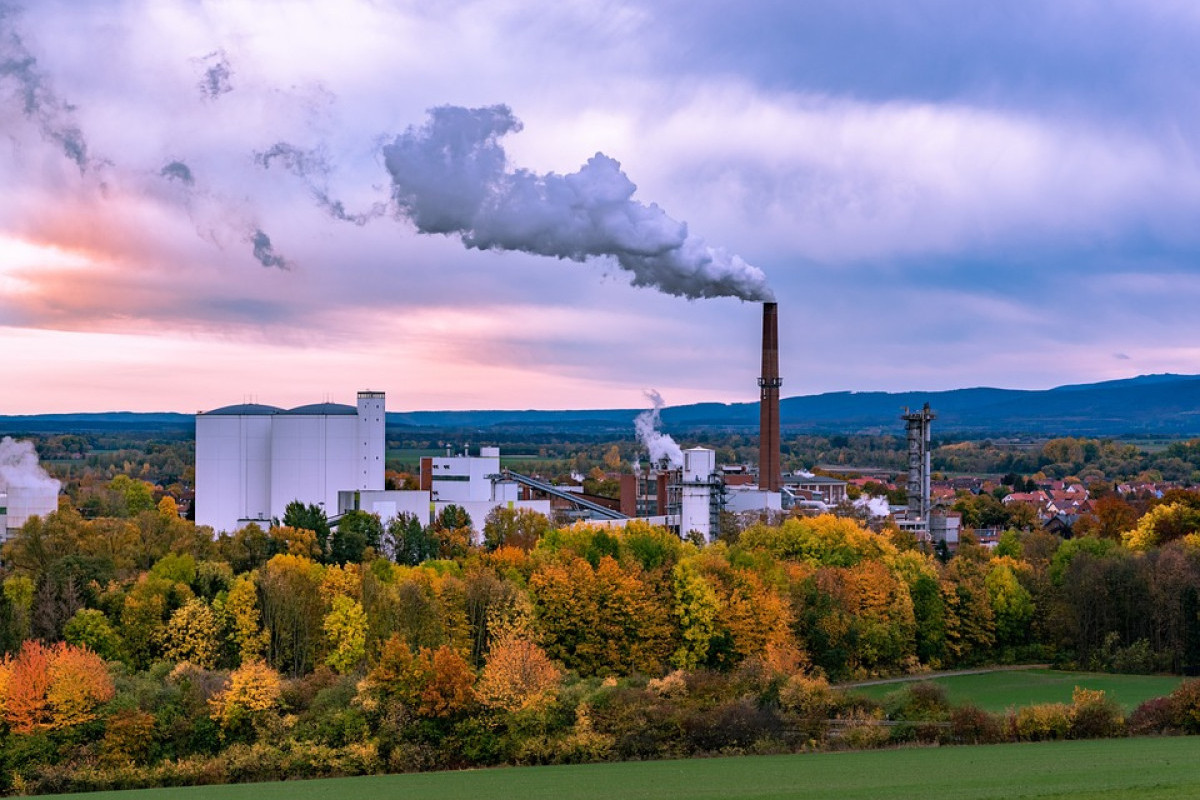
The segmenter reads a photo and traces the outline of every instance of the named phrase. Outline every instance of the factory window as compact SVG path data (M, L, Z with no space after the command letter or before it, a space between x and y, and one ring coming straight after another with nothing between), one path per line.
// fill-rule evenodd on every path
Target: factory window
M3 506L0 506L0 515L6 515L7 513L7 508Z

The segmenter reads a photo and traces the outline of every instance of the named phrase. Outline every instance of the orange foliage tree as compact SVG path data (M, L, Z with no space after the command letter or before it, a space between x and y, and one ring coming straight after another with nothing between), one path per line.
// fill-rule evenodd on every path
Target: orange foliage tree
M525 638L509 635L493 644L483 670L477 691L480 700L487 706L513 712L527 708L540 706L551 698L563 675L539 646Z
M628 674L632 672L655 674L661 672L676 643L677 630L672 623L669 601L657 595L634 565L625 570L610 556L602 557L595 568L585 559L564 550L558 560L546 562L531 576L529 586L535 605L535 628L549 656L585 675Z
M467 662L455 651L444 645L434 650L423 648L415 655L400 636L394 634L384 645L379 661L358 686L359 702L367 711L385 711L390 707L403 706L422 717L449 717L458 714L475 702L474 676Z
M114 687L104 660L88 649L61 642L48 647L35 640L27 640L15 658L7 657L0 665L0 712L14 733L29 733L67 728L95 719L99 707L114 696Z

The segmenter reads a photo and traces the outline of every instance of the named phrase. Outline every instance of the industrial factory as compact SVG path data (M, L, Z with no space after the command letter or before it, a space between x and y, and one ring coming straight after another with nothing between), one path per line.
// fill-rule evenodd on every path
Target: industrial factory
M58 509L58 498L61 487L60 482L50 477L39 464L34 446L30 442L4 437L0 440L0 544L16 533L30 517L46 515Z
M428 525L448 504L465 508L477 530L494 507L530 509L546 515L618 526L635 517L668 527L683 536L711 539L717 535L721 512L764 514L801 509L824 511L846 500L846 482L807 473L784 474L781 468L780 379L777 304L763 303L760 387L760 443L757 469L717 464L714 450L701 447L681 450L672 441L673 456L620 477L620 498L588 497L577 487L559 486L502 468L499 447L421 459L418 489L387 489L384 482L386 406L383 392L360 391L355 406L327 402L290 409L251 403L220 408L196 415L196 523L229 532L251 523L267 526L282 518L289 502L319 505L333 522L351 509L376 513L385 521L406 513ZM922 538L958 539L954 519L936 515L930 508L929 442L933 412L928 408L905 415L909 445L908 508L894 515L898 525Z

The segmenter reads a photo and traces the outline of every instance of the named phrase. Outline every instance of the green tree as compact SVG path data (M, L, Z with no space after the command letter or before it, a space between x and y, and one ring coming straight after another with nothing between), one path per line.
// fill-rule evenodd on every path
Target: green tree
M316 535L318 544L321 549L322 553L329 554L330 526L325 511L319 504L305 504L299 500L295 500L286 505L282 523L285 526L313 531Z
M336 564L361 563L370 551L378 551L383 534L383 528L379 515L361 511L349 511L342 516L330 536L330 546L329 561Z
M92 609L81 609L68 621L64 628L64 640L73 645L86 647L107 661L119 660L122 656L122 644L120 638L102 611Z
M426 560L438 556L438 539L413 514L402 514L389 521L386 534L386 542L393 558L397 564L416 566Z

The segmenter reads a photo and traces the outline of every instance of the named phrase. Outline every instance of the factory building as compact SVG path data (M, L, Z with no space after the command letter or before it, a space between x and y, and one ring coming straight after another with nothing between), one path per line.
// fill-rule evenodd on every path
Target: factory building
M58 506L59 485L58 481L47 481L38 485L32 486L9 485L0 495L0 544L13 537L30 517L37 516L43 517L57 510Z
M454 505L467 511L477 532L481 530L488 514L495 508L529 509L550 517L552 505L548 499L530 499L517 482L504 474L500 465L500 449L496 447L481 447L478 455L463 454L421 458L418 490L346 491L339 494L338 514L351 510L362 510L377 514L385 521L402 513L410 514L428 526L447 506Z
M361 391L354 406L326 402L289 409L257 404L235 405L196 414L196 522L228 533L253 522L266 528L282 517L288 504L294 501L321 506L332 520L350 509L377 513L384 522L406 512L428 525L448 504L466 509L478 530L493 507L528 508L550 515L550 501L524 499L517 483L501 476L499 448L483 448L478 456L462 455L422 460L420 490L385 490L385 396L383 392Z
M385 400L383 392L359 391L356 406L328 403L303 406L289 410L261 404L234 405L196 414L196 522L219 531L232 531L253 522L266 526L274 519L281 518L287 505L294 500L322 506L331 517L337 512L340 492L384 490Z

